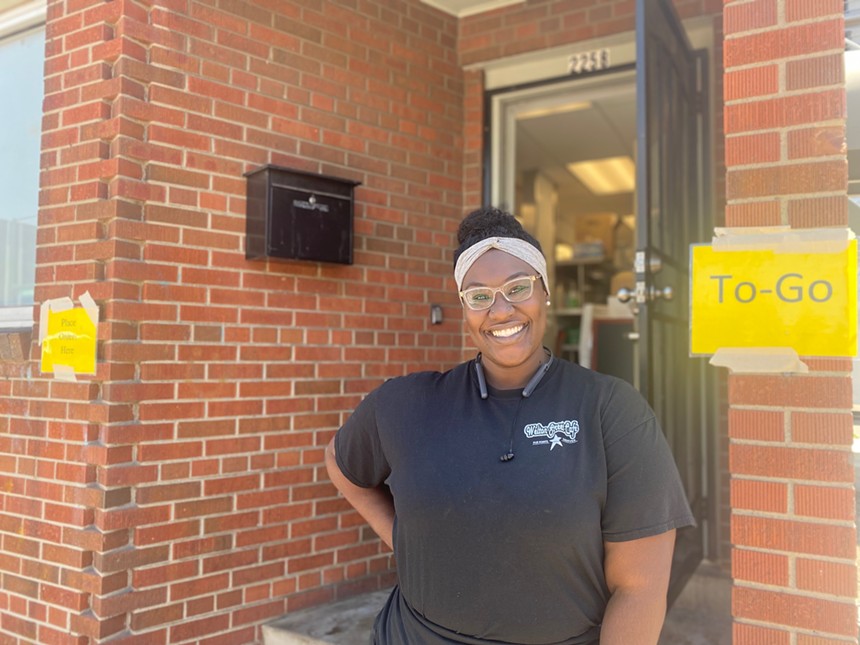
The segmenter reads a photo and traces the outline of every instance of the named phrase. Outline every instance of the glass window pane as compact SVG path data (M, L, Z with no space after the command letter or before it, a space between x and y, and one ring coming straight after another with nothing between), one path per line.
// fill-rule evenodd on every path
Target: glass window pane
M45 39L44 27L37 30L0 40L0 119L0 307L29 305L34 303L35 255L39 184L39 169Z

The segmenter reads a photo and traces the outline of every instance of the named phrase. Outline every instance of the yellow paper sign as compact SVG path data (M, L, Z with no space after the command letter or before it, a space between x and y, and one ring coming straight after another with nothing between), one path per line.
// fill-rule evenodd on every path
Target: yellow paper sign
M55 311L48 309L45 334L42 341L41 368L42 373L54 373L59 365L70 369L76 374L95 374L97 332L95 323L85 308L74 308Z
M857 239L851 239L842 250L831 252L779 252L773 249L715 251L710 245L692 245L691 253L691 354L714 354L719 348L762 348L785 347L795 349L800 356L855 356L857 352Z

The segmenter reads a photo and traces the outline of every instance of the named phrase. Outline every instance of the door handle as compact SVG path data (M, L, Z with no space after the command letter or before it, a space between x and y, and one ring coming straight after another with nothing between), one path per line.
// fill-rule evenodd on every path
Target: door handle
M624 303L630 302L634 297L634 292L626 288L620 288L617 293L616 296L619 302Z

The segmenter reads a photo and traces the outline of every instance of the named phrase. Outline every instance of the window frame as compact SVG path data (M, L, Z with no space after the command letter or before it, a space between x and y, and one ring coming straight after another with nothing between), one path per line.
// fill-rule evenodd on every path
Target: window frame
M0 41L30 32L45 27L47 19L47 0L27 0L4 10L0 10ZM29 330L33 327L36 304L31 305L19 306L0 306L0 333L16 332Z

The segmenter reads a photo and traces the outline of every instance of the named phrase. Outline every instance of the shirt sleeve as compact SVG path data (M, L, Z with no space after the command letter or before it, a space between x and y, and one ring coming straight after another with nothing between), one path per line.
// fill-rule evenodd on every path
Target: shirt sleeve
M390 467L383 450L378 427L376 409L379 398L379 389L369 394L358 406L346 422L338 431L335 438L335 452L336 462L342 473L354 484L366 488L373 488L383 483L390 474Z
M626 541L655 535L674 529L695 524L672 453L654 414L641 395L625 383L619 382L616 386L606 408L606 426L604 434L607 475L607 489L602 524L603 538L608 541Z

